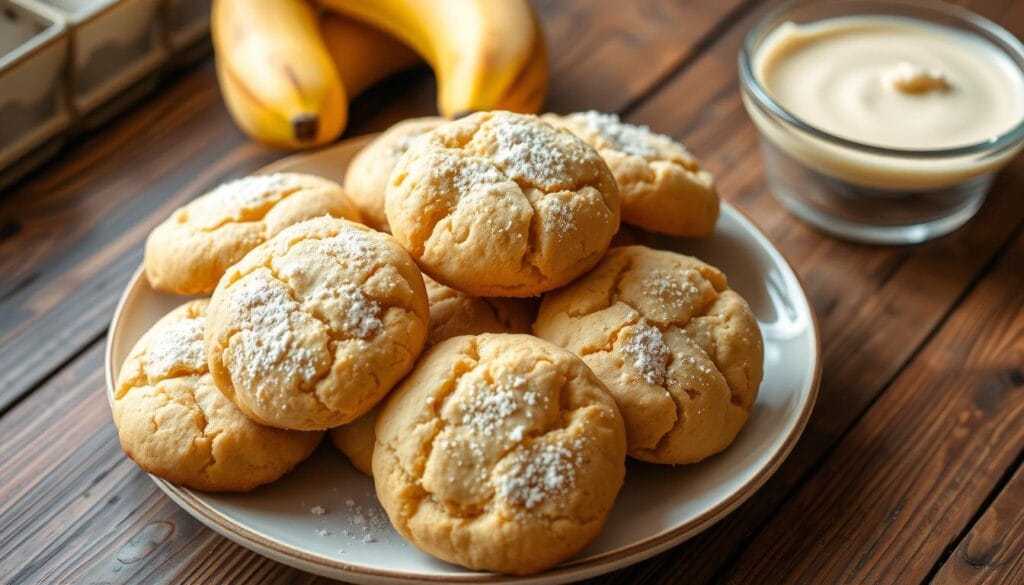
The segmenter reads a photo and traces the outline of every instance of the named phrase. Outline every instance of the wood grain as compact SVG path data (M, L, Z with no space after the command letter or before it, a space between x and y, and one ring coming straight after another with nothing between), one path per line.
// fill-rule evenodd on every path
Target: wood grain
M798 583L810 581L832 583L878 583L897 577L903 582L920 583L1024 448L1024 384L1019 383L1024 356L1024 241L1022 234L900 377L845 437L824 466L817 470L744 550L729 569L726 581L737 583Z
M991 585L1003 583L1024 583L1024 466L1018 466L1017 471L977 523L972 527L937 573L932 581L933 585ZM1024 385L1020 369L1011 374L1013 382L1018 386Z
M822 321L825 355L824 383L816 412L802 442L776 475L751 501L707 533L650 561L595 581L604 583L745 581L862 582L917 581L935 571L937 582L1013 582L1022 580L1021 470L1003 487L1000 480L1019 465L1022 448L1021 288L1024 163L1019 159L1000 179L983 211L967 228L936 242L909 248L866 247L830 240L787 215L765 190L756 135L738 101L735 58L743 33L765 8L737 0L695 3L538 0L556 64L549 107L560 112L587 107L629 111L632 119L682 138L718 176L721 192L763 226L803 277ZM327 582L253 554L200 526L157 490L154 484L121 454L101 386L102 336L118 292L140 259L140 243L149 229L175 206L227 177L240 175L280 155L242 138L225 115L209 64L188 71L156 97L0 199L0 418L0 582L293 583ZM433 112L434 85L429 72L416 69L367 93L353 104L351 134L376 130L401 118ZM961 2L1023 35L1024 2L1001 1Z
M597 581L627 583L638 577L671 574L690 583L713 583L719 571L730 562L808 474L825 462L835 444L910 360L976 280L989 261L1022 222L1024 202L1017 194L1024 188L1024 160L1019 159L998 179L989 200L976 219L954 234L923 245L899 248L856 245L834 240L793 219L772 197L764 184L756 131L748 120L739 98L735 61L744 33L773 2L749 15L633 114L630 118L681 138L718 177L720 192L763 227L802 277L820 319L824 353L822 386L813 416L801 442L773 478L745 505L704 534L633 569ZM1019 3L968 2L969 7L993 16L1016 34L1024 33L1024 14Z
M97 342L6 415L0 425L0 475L6 479L0 486L0 575L5 583L143 583L224 582L250 576L255 580L273 577L279 582L295 582L302 574L239 547L202 526L160 492L152 481L121 453L103 388L101 363L104 343Z
M59 160L4 196L0 206L0 345L0 413L103 332L121 289L141 257L141 244L148 231L178 205L228 178L240 176L283 154L251 143L234 127L221 102L210 62L170 84L155 100L131 112L100 135L75 147ZM744 6L741 0L719 0L679 5L657 2L619 3L612 0L592 0L586 3L538 2L553 58L552 104L567 110L594 106L617 111L685 59L690 58L718 22ZM356 101L348 133L381 130L400 118L433 113L433 84L429 74L416 70ZM600 71L584 83L572 78L579 71ZM592 32L577 34L582 23Z

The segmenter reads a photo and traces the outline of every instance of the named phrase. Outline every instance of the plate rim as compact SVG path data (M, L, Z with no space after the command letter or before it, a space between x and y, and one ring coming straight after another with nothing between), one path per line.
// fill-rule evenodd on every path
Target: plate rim
M378 580L391 579L409 582L507 583L546 580L563 581L571 577L585 578L620 568L651 557L688 539L711 527L746 501L770 479L789 455L804 432L817 400L822 372L822 351L819 321L803 281L788 259L775 246L761 228L744 212L725 200L720 202L724 211L735 213L738 220L746 225L777 264L786 268L801 294L799 299L805 306L810 319L813 336L813 373L799 417L780 447L757 473L721 502L690 521L621 547L584 558L574 559L541 573L525 577L489 572L427 573L372 567L312 553L289 545L237 523L199 498L193 490L175 485L154 475L149 476L163 492L193 517L216 532L253 551L298 568L328 576L341 574ZM113 378L113 343L119 336L125 305L140 292L144 279L144 266L141 262L130 278L117 304L107 332L104 359L106 397L111 406L115 388ZM354 147L371 139L376 133L344 140L330 147L307 153L294 154L274 161L252 172L258 174L273 172L296 160Z

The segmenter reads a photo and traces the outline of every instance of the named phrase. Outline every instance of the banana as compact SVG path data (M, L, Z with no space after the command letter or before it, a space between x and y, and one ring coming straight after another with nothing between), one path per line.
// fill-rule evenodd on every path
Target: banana
M534 47L529 59L524 68L513 82L507 92L496 101L492 109L500 109L523 113L536 113L541 110L547 95L549 73L546 46L540 24L534 19L535 36Z
M322 5L386 31L406 43L432 66L438 79L438 107L443 116L452 117L465 112L501 108L535 112L542 104L547 82L547 58L537 20L526 0L319 0Z
M388 35L368 25L331 13L323 13L320 19L320 28L327 48L332 57L347 94L351 99L379 81L393 74L421 63L421 59L412 50Z
M341 132L347 120L347 101L343 85L321 35L317 16L312 5L303 0L215 0L212 9L211 24L218 77L227 106L239 126L250 136L269 145L288 148L305 148L333 141Z

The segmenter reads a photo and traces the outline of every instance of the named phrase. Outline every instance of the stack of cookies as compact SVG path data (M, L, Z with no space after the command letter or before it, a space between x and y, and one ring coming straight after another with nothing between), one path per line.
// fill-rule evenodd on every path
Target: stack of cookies
M320 177L287 173L249 177L223 185L176 211L146 240L145 273L154 289L185 295L211 295L185 303L155 324L133 349L121 370L112 405L123 450L145 470L178 484L207 491L243 491L277 480L313 452L325 431L358 470L374 478L378 498L396 530L428 554L466 567L518 574L539 572L576 555L600 533L626 475L626 456L657 464L692 464L728 448L746 422L762 379L763 345L754 315L719 270L691 257L638 245L610 247L623 221L645 231L700 238L713 232L719 209L713 179L682 146L669 138L596 112L540 117L486 111L452 122L431 118L402 122L381 135L350 163L343 188Z

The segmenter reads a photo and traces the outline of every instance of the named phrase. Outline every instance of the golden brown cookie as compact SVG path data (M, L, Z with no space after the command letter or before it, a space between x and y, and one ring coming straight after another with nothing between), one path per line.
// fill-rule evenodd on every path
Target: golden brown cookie
M372 457L375 440L375 423L382 404L378 403L373 409L351 422L331 430L329 434L332 444L345 455L356 469L365 475L372 477Z
M601 157L583 141L532 116L501 112L480 112L442 126L417 140L392 173L385 200L386 214L395 237L408 249L424 271L439 282L475 296L500 297L529 297L566 284L598 263L619 226L619 202L615 181Z
M348 167L344 184L346 192L354 203L358 206L366 223L378 230L390 232L384 209L385 190L391 173L402 156L419 137L443 124L445 120L439 117L424 117L404 120L397 123L382 133L365 147L353 158Z
M696 462L723 450L733 441L748 418L762 378L763 342L756 320L746 302L728 287L725 276L717 269L689 256L637 246L613 248L592 272L567 287L545 296L534 329L535 333L580 355L612 392L626 423L630 456L650 462L673 464Z
M430 309L430 317L427 346L432 345L449 338L461 335L472 335L484 333L530 333L535 311L530 300L524 299L475 297L436 282L428 276L424 276Z
M206 334L206 347L212 375L218 387L247 415L263 424L302 430L326 429L350 422L372 408L411 367L423 347L428 319L427 297L420 272L408 254L390 236L346 220L324 217L294 225L250 252L223 276L211 299Z
M530 333L535 309L531 300L521 299L473 297L440 284L424 275L430 310L427 347L456 336L489 333ZM332 430L330 434L333 444L346 455L357 469L367 475L372 476L370 464L375 438L373 431L379 406L352 422Z
M486 334L451 338L429 349L410 375L385 402L376 423L377 440L372 461L377 494L397 531L425 552L469 568L520 574L536 573L576 555L599 534L624 478L625 437L622 420L610 395L593 373L575 356L543 340L528 335Z
M546 121L569 130L593 146L606 161L616 180L620 191L622 221L651 231L673 235L701 237L710 235L713 231L719 214L719 200L712 175L704 169L685 147L668 136L652 132L649 128L622 122L617 115L588 111L563 116L544 115Z
M154 289L179 294L198 294L211 292L228 267L240 260L247 252L292 224L323 215L328 215L361 221L359 211L336 183L315 176L293 173L276 173L241 178L224 184L173 212L170 217L151 232L145 244L144 265L148 281Z
M319 432L287 431L257 424L246 417L216 388L209 373L203 343L203 335L208 299L186 302L158 321L136 344L121 368L112 405L113 416L123 450L145 471L179 485L206 491L225 492L246 491L278 479L311 454L323 435Z

